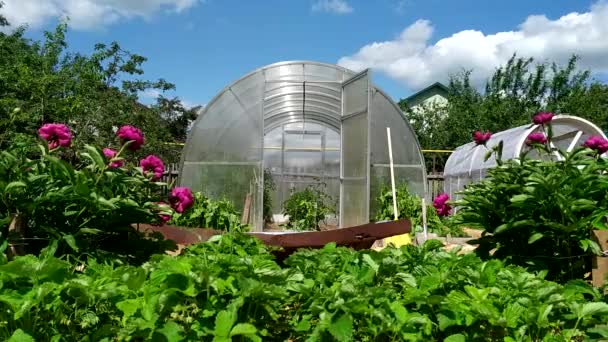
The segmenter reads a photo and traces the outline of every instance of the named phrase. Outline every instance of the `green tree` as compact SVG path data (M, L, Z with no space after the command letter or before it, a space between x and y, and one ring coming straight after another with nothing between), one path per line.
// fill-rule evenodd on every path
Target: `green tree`
M451 78L449 85L448 105L442 106L427 106L413 112L402 99L400 105L416 131L423 148L432 149L451 149L471 141L471 135L476 130L485 130L497 132L530 122L530 118L539 111L547 111L576 115L590 120L604 129L608 129L608 86L592 79L589 71L577 68L578 56L572 56L566 65L561 66L555 63L543 63L535 64L532 58L521 58L514 55L506 64L498 68L487 82L483 92L472 86L470 79L471 71L465 71Z
M0 13L0 27L4 26L8 26L9 24L9 23L6 18L2 15ZM0 3L0 10L4 5L4 4L1 0Z
M158 153L168 162L177 161L179 156L174 147L165 142L184 141L186 125L180 123L192 119L192 114L177 99L167 100L161 97L156 105L146 106L138 102L138 94L152 90L162 93L174 89L174 85L163 79L152 81L142 79L145 57L126 51L116 41L109 44L97 44L92 54L86 55L69 51L66 38L67 24L60 24L54 31L45 33L44 41L32 41L24 37L25 27L18 28L8 34L0 33L0 148L4 148L18 137L32 135L40 125L46 122L64 122L72 128L80 144L88 143L103 146L113 144L115 131L120 125L129 124L137 126L146 132L146 144L139 154Z

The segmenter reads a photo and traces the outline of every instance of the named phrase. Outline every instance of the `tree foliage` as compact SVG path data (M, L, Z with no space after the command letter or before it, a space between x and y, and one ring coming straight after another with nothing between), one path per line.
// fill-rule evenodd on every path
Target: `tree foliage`
M483 92L477 89L470 81L471 71L465 71L452 77L449 83L448 105L429 104L416 110L408 108L406 101L402 99L399 104L417 132L422 147L429 149L451 149L471 141L471 135L476 130L496 132L528 123L533 114L542 111L550 111L556 113L566 113L589 119L603 129L608 129L608 86L592 79L590 72L577 67L578 57L573 55L565 66L554 63L534 63L534 59L514 56L505 64L497 69L487 83Z
M145 155L152 152L162 155L166 161L175 161L175 147L164 143L184 140L189 121L194 119L194 111L188 109L176 98L158 97L156 103L148 107L138 102L138 94L153 91L162 93L176 87L163 79L152 81L143 79L143 66L147 58L125 50L116 41L109 44L96 44L92 53L88 55L69 51L66 38L67 24L59 24L53 32L46 32L43 41L33 41L25 37L26 27L20 27L7 34L0 32L0 148L6 148L10 142L20 136L31 135L43 122L66 122L79 138L80 145L87 143L104 146L112 140L117 127L124 124L132 124L146 131L146 148L140 152Z

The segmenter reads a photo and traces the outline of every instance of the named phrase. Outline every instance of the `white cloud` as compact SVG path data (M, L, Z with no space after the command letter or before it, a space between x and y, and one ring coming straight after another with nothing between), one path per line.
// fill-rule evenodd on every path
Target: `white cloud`
M120 20L137 17L148 19L157 13L164 10L175 13L180 13L194 6L203 0L8 0L2 9L2 13L13 27L24 24L37 28L45 24L50 19L69 16L71 27L78 29L92 29L112 24Z
M433 44L429 43L434 29L428 20L419 20L405 29L398 37L393 40L372 43L364 46L355 54L339 59L338 64L354 70L361 70L369 67L384 73L414 90L419 89L436 81L447 81L451 74L467 69L473 69L472 80L478 85L484 83L496 67L504 63L515 53L522 57L532 57L541 61L555 61L563 64L574 53L581 57L580 66L598 73L608 73L608 2L600 1L591 7L589 11L584 13L573 12L554 20L549 19L543 15L529 16L516 30L487 34L475 29L461 31L439 40Z
M312 7L312 11L328 12L338 14L347 14L352 12L353 8L349 5L347 1L343 0L316 0Z

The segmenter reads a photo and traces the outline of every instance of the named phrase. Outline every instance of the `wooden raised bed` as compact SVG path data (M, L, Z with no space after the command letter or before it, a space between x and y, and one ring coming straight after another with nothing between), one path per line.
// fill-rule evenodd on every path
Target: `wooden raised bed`
M404 220L370 223L358 226L326 231L314 232L254 232L248 233L270 246L282 247L282 250L274 253L280 258L287 256L300 248L321 248L332 241L339 246L350 247L356 249L369 249L375 241L391 236L405 234L411 232L411 224L409 220ZM143 232L157 232L162 234L166 239L174 241L176 244L184 246L208 240L212 236L224 233L218 230L199 228L190 228L171 226L154 226L140 223L136 228Z

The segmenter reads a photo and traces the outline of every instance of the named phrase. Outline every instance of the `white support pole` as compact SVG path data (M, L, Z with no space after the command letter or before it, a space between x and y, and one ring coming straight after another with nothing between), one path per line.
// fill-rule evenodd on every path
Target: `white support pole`
M388 150L389 154L390 171L391 177L392 196L393 200L394 219L398 221L398 211L397 204L396 191L394 173L393 157L392 150L391 136L390 127L387 127Z
M428 238L427 224L426 207L426 201L424 197L421 199L422 203L422 214L423 232L424 240L425 242Z

